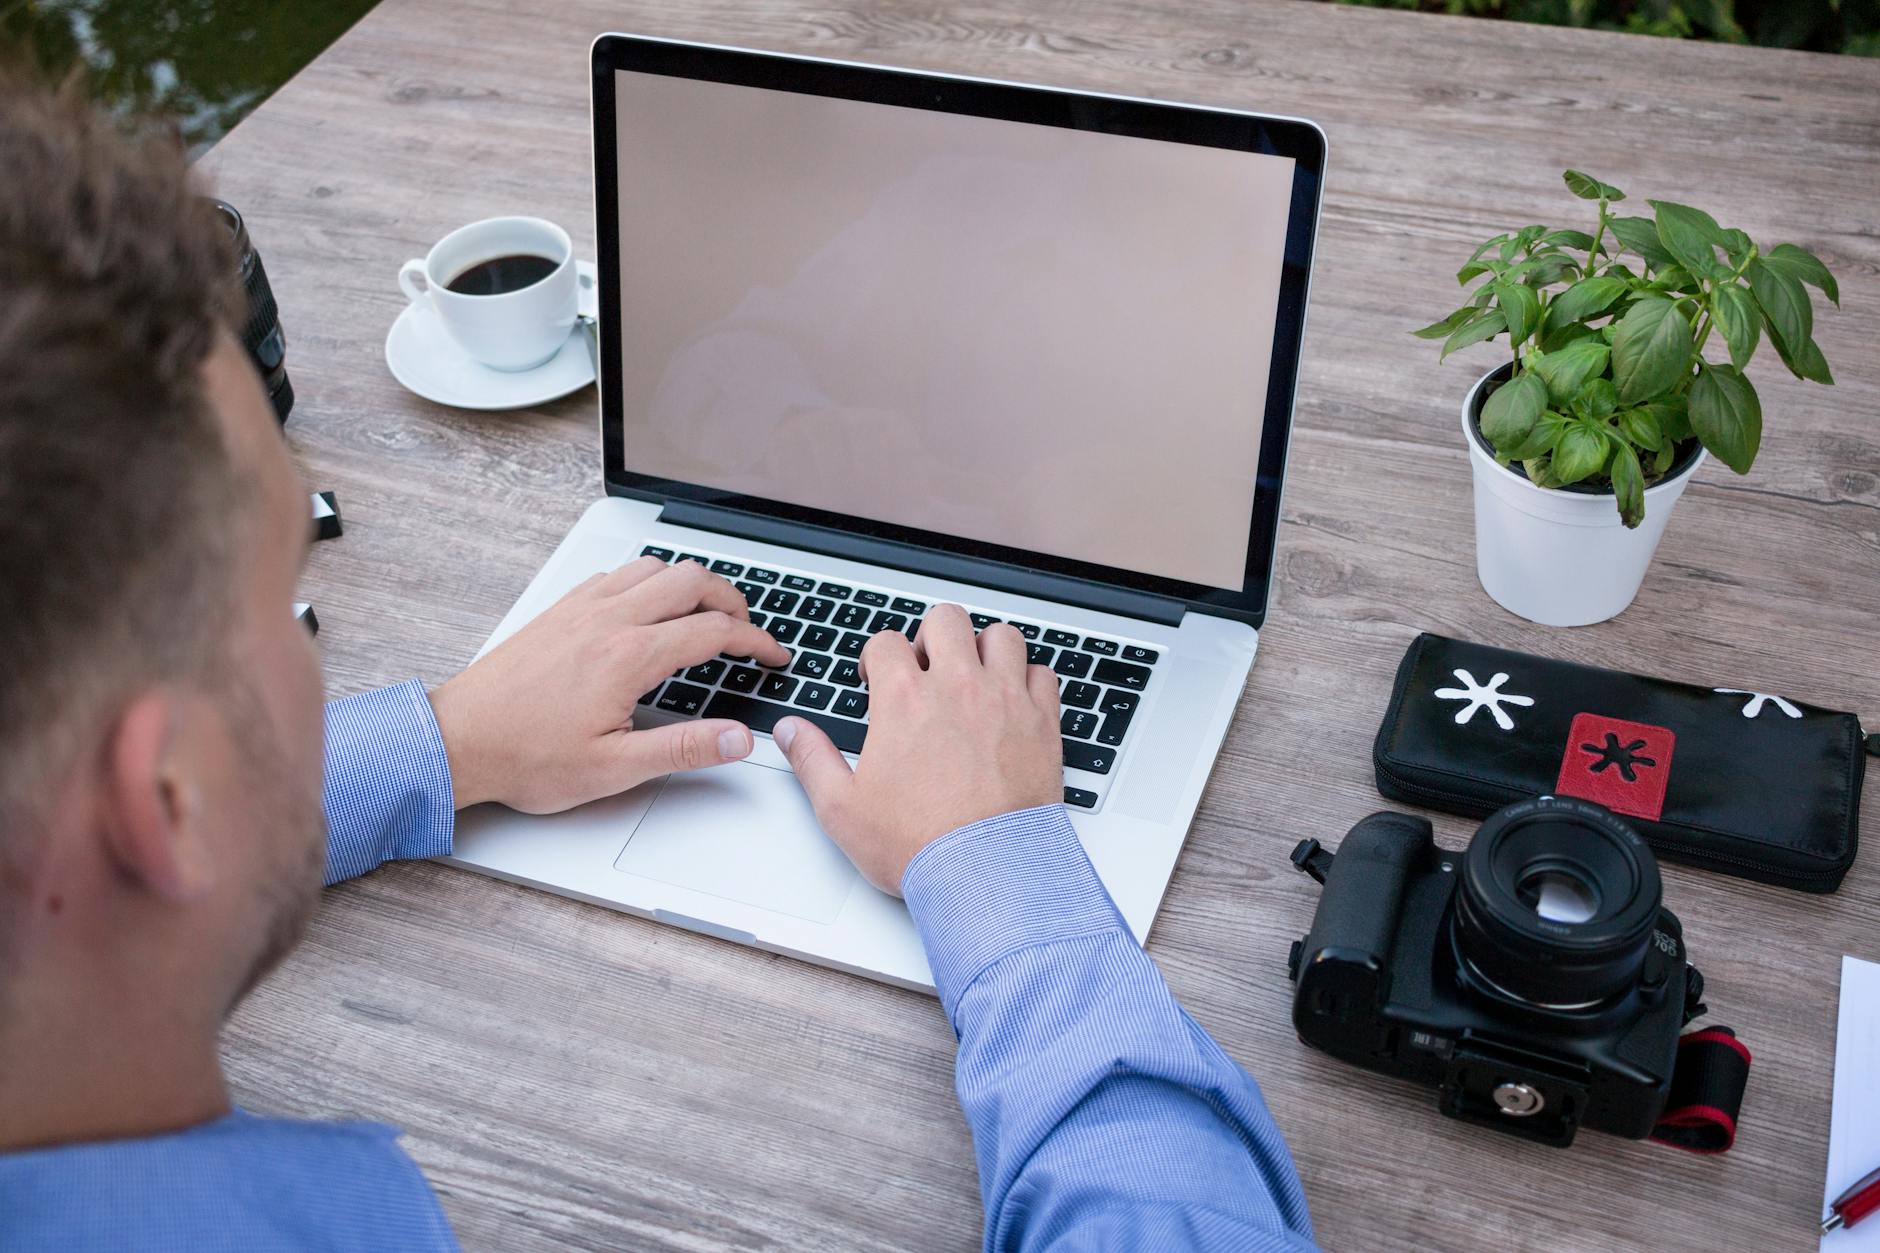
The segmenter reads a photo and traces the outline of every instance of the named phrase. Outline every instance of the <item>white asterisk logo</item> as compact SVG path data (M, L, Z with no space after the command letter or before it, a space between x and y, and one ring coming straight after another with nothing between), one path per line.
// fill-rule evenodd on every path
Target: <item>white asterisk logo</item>
M1714 688L1714 693L1744 695L1752 698L1745 704L1742 713L1745 718L1755 718L1759 716L1765 704L1771 701L1782 712L1791 718L1800 718L1804 715L1797 707L1778 695L1751 691L1746 689Z
M1468 724L1478 709L1487 708L1502 731L1511 731L1515 723L1502 707L1503 703L1524 707L1533 706L1533 697L1500 692L1500 686L1510 678L1506 673L1497 672L1486 685L1479 684L1469 671L1458 668L1451 673L1464 684L1464 688L1440 688L1433 693L1439 699L1468 701L1467 705L1455 715L1456 724Z

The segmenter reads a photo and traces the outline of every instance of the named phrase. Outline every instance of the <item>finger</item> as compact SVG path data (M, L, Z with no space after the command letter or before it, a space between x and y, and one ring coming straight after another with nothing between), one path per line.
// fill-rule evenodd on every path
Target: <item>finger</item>
M748 610L744 597L727 581L694 562L686 562L654 573L651 577L622 593L616 601L631 622L647 624L671 620L702 610L715 610L736 618L748 620Z
M946 668L955 668L969 665L978 669L980 662L970 620L963 608L956 604L943 603L934 606L922 620L916 644L917 651L925 656L930 669L937 665Z
M1017 682L1024 680L1028 653L1025 639L1015 628L1006 623L995 623L982 630L977 637L978 653L983 666L1003 680Z
M599 583L596 590L602 595L610 595L620 593L640 584L668 568L666 563L658 557L646 555L626 563L599 577Z
M616 733L616 758L623 790L668 773L696 770L741 760L750 754L753 744L752 732L742 724L732 720L710 719Z
M859 670L862 678L868 683L878 699L881 689L895 680L918 672L920 668L912 646L901 632L883 631L873 635L863 647L859 660Z
M824 829L840 828L841 824L834 819L853 783L853 772L845 758L821 728L801 718L787 717L778 722L772 730L773 739L788 759Z
M1041 709L1056 717L1059 709L1059 697L1057 677L1051 669L1042 665L1029 665L1026 674L1027 686L1033 702Z
M721 653L752 657L767 665L778 667L788 664L793 653L767 632L746 621L740 621L719 610L705 610L648 627L648 651L655 673L665 673L704 661Z

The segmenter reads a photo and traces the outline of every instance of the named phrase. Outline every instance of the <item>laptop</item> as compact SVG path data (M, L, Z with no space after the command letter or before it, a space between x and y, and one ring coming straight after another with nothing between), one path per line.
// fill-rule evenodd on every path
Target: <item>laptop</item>
M604 35L592 47L592 115L600 283L598 357L606 496L591 505L491 636L486 652L586 578L644 555L706 563L744 593L753 619L795 651L784 671L721 656L673 675L641 700L634 725L729 715L758 733L747 762L657 780L612 799L546 818L484 805L461 815L451 862L471 870L889 982L931 990L931 975L904 904L868 885L823 833L769 730L786 714L814 720L851 756L866 742L869 696L855 662L873 632L914 632L935 603L961 603L979 627L1010 621L1061 684L1065 803L1080 840L1136 937L1146 937L1253 662L1266 609L1325 159L1324 135L1309 121L628 35Z

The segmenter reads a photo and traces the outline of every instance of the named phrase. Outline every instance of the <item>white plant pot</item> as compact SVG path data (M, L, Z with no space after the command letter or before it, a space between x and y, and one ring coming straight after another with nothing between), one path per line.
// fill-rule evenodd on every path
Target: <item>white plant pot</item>
M1683 467L1644 491L1645 513L1639 528L1625 528L1611 494L1540 488L1522 474L1498 464L1475 424L1486 386L1508 367L1501 367L1479 379L1462 404L1461 419L1473 471L1477 570L1481 585L1498 604L1523 618L1548 626L1582 626L1610 619L1625 609L1635 597L1678 498L1707 455L1702 449Z

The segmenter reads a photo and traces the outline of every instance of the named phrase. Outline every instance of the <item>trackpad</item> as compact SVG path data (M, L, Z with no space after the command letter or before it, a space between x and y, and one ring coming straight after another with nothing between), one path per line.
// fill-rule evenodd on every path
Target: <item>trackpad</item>
M859 876L844 854L822 833L794 775L742 762L695 773L671 775L614 865L617 870L820 923L833 923Z

